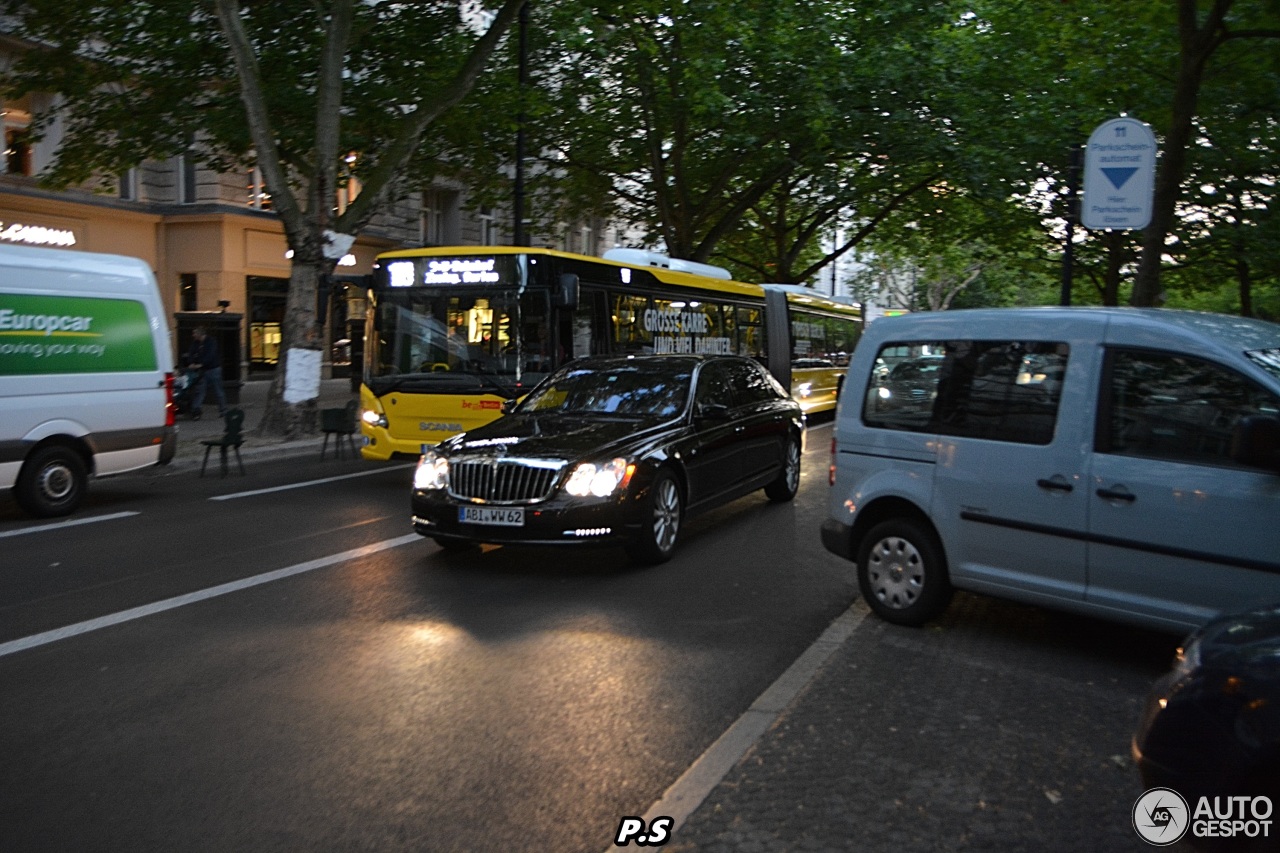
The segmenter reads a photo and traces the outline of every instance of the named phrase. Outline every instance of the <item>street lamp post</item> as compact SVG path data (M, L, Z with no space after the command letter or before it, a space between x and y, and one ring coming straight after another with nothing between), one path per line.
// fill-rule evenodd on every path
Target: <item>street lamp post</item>
M521 7L518 20L518 105L516 138L514 195L513 202L513 245L522 246L528 244L524 225L525 191L524 183L525 137L525 100L528 72L528 42L527 37L529 14L529 2L525 2Z

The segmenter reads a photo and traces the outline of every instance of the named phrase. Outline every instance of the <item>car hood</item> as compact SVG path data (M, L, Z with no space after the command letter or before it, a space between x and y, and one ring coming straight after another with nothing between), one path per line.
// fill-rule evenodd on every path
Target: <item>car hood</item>
M679 422L668 418L652 419L546 414L516 414L503 417L486 425L447 440L440 446L448 455L493 454L538 458L574 460L598 455L603 456L641 445L666 432Z
M1271 693L1280 693L1280 606L1273 605L1218 617L1193 634L1191 639L1198 641L1201 659L1205 665L1236 670L1239 675L1264 680L1272 684Z

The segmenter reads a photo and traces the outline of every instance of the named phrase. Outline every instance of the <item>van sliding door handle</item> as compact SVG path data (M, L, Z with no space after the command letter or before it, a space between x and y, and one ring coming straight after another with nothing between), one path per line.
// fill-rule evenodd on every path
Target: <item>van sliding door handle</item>
M1136 500L1136 496L1130 492L1126 491L1118 491L1110 489L1097 489L1096 494L1100 497L1109 500L1115 500L1128 502L1132 502Z
M1062 480L1045 479L1041 478L1036 481L1037 486L1047 489L1069 492L1073 491L1073 485Z

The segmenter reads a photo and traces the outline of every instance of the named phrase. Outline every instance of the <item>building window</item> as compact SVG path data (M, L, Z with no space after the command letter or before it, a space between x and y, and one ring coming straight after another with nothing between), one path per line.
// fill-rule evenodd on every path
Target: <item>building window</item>
M139 200L139 182L138 171L135 167L125 171L118 179L119 197L124 200L133 201Z
M423 245L434 246L453 245L459 242L457 230L459 203L459 195L456 191L435 189L423 191L420 227L420 240Z
M498 245L498 226L492 207L480 207L479 215L480 233L480 245Z
M180 287L179 294L181 311L198 311L197 273L183 273L179 275L180 281Z
M178 156L176 165L178 184L178 204L195 204L197 199L196 169L194 159L188 154Z
M362 183L354 174L354 168L359 156L353 152L344 157L346 166L342 174L338 176L339 185L337 189L336 200L336 211L338 215L344 214L347 208L359 195L362 189Z
M251 208L258 210L272 210L272 200L266 189L262 174L261 169L255 166L249 172L247 176L247 205Z
M7 109L4 114L5 120L5 170L8 174L28 176L32 175L32 156L30 131L28 126L30 118L29 114L21 110Z

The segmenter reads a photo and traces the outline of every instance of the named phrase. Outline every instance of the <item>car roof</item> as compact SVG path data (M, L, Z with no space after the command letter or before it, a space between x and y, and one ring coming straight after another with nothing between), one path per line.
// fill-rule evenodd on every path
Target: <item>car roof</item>
M1203 312L1155 308L1106 307L1029 307L1011 308L962 309L937 312L921 312L878 319L868 327L867 336L876 340L912 339L979 338L1017 334L1025 339L1058 332L1068 325L1078 328L1096 326L1099 339L1105 333L1109 342L1177 349L1181 342L1195 342L1200 348L1234 352L1280 346L1280 324L1256 319Z
M578 357L566 363L564 367L604 367L657 363L665 366L682 365L689 369L710 361L727 359L757 363L752 359L734 354L632 354L630 355L592 355Z

